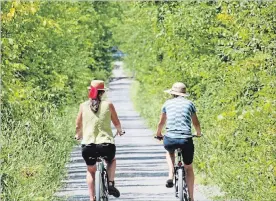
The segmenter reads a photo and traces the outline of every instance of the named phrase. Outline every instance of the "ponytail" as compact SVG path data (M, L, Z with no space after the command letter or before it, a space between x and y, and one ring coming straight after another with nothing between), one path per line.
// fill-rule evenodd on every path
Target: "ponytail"
M97 97L94 99L90 99L90 109L93 111L91 112L97 113L99 108L99 106L101 102L101 95L106 91L100 91L102 90L98 91Z

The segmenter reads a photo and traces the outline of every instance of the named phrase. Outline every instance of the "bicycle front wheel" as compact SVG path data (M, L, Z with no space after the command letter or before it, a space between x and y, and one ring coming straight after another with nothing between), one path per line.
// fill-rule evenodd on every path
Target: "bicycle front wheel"
M184 169L180 168L178 170L178 197L180 201L183 201L183 170Z
M101 187L102 189L101 183L102 183L100 171L96 171L95 176L95 189L96 197L96 201L101 201L101 189L102 191Z

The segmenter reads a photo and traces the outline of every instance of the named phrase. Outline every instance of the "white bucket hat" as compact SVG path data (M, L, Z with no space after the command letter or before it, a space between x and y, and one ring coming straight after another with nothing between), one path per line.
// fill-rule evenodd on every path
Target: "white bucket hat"
M186 87L184 83L180 82L177 82L173 84L171 89L165 90L164 92L175 95L183 96L184 97L188 97L189 95L190 94L186 93Z

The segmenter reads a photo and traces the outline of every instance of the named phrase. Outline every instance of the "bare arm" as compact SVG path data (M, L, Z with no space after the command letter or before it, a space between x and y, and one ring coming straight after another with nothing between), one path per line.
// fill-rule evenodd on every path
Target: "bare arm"
M76 133L75 138L79 140L80 139L82 138L82 106L81 104L79 110L76 120Z
M161 137L162 135L162 130L166 122L167 116L166 118L166 113L162 113L160 116L160 118L157 129L156 135Z
M117 129L117 133L121 134L122 132L121 124L119 119L118 118L117 113L113 104L111 103L110 102L109 106L111 114L111 120L113 124L116 128Z
M193 126L194 126L197 133L197 136L200 136L201 134L201 130L200 123L197 117L196 113L195 112L192 116L192 120Z

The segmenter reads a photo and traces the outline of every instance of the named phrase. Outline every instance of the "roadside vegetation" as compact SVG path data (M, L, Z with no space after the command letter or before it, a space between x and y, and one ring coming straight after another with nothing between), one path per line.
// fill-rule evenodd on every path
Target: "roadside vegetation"
M174 82L179 81L183 82L187 85L191 100L195 102L205 137L196 141L195 165L197 169L225 192L225 196L217 199L237 199L249 201L274 201L276 196L276 157L276 64L276 29L275 25L276 5L275 1L222 1L218 2L212 1L199 3L195 1L183 1L181 2L135 2L123 4L123 16L121 26L118 26L114 32L122 50L128 54L125 60L126 65L131 71L135 71L137 80L135 96L135 104L140 112L148 121L152 127L156 128L162 104L169 96L164 94L163 90L170 88Z
M74 121L78 106L87 96L86 88L92 78L107 80L111 76L112 48L115 45L127 55L124 62L137 81L135 94L135 105L152 127L156 127L162 103L169 97L162 92L170 87L175 81L182 81L187 85L191 100L195 102L205 137L196 141L195 163L197 170L220 187L225 194L221 199L241 199L247 201L273 201L276 196L276 111L276 70L275 65L276 29L275 25L276 5L274 1L216 1L201 2L191 1L171 2L81 2L14 1L1 3L1 134L0 138L1 150L0 158L1 190L1 201L43 201L56 200L53 195L60 186L60 181L64 175L64 168L74 141Z
M76 3L37 1L30 2L18 1L11 2L1 2L1 53L2 57L1 70L2 77L1 84L1 134L0 138L1 150L1 165L0 169L1 179L1 201L42 201L56 200L53 196L60 185L60 181L64 175L64 170L69 154L74 143L73 138L75 130L75 119L79 103L85 99L87 94L86 88L93 78L107 80L111 74L111 65L112 59L110 50L114 42L112 37L111 28L115 26L118 14L118 6L107 2L74 2Z

